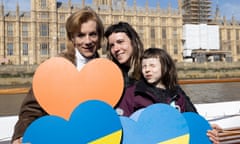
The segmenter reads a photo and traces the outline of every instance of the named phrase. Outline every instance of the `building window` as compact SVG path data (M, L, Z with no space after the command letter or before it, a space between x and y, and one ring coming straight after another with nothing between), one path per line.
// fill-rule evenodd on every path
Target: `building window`
M155 44L156 43L151 43L151 47L154 48L152 47L156 47Z
M222 34L223 36L222 32L223 33L220 29L220 37L219 35L220 39L221 42L222 39Z
M236 40L240 40L239 37L239 32L240 30L236 30Z
M28 24L24 23L22 25L22 36L24 37L28 37Z
M138 22L141 26L144 22L144 17L140 16L139 18L138 16Z
M177 39L177 28L173 28L172 34L173 38L173 39Z
M231 51L231 44L229 44L228 47L228 51Z
M7 28L7 35L11 37L13 36L13 24L12 23L8 23Z
M40 7L43 8L47 8L47 5L46 0L41 0L40 3Z
M177 44L174 44L174 54L178 54L178 49Z
M48 55L49 52L48 45L47 43L41 43L40 46L40 51L41 55Z
M65 20L65 15L64 14L60 14L60 20Z
M114 23L118 23L120 20L120 16L114 16Z
M155 30L152 26L150 33L151 37L151 39L155 39Z
M107 16L105 15L101 15L100 19L102 20L100 21L107 21Z
M151 18L151 23L154 24L155 23L155 19L153 18Z
M129 16L127 16L126 19L127 22L130 23L132 22L132 18Z
M60 25L60 37L65 37L65 26L64 25Z
M177 19L175 18L173 18L172 21L173 26L177 26L178 22L177 24Z
M44 23L40 24L40 36L48 36L48 24Z
M162 18L162 25L165 26L166 24L166 18Z
M239 56L240 52L240 46L238 44L237 46L237 53Z
M138 29L138 33L140 34L144 34L144 30L143 26L139 26Z
M26 56L27 54L28 56L28 43L23 43L22 46L22 54Z
M166 34L167 36L166 32L166 28L162 28L162 39L166 39Z
M63 52L66 48L65 43L61 43L60 46L60 52Z
M46 12L41 12L43 13L39 13L39 18L42 19L48 19L48 13Z
M227 33L227 40L231 40L231 32L228 28Z
M14 53L13 48L13 43L8 43L7 46L7 54L8 56L12 56L14 54L13 51Z
M144 38L144 27L140 26L137 28L137 31L139 35L141 40L145 39Z
M163 48L166 52L166 49L167 51L166 44L163 44L162 46L162 50Z

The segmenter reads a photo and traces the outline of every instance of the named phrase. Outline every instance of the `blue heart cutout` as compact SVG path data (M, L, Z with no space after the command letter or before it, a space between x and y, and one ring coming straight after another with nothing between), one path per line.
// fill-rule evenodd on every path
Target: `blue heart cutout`
M186 142L186 144L189 142L189 130L188 125L185 119L181 113L174 108L166 104L162 104L158 103L160 104L154 104L149 106L134 113L130 118L126 117L120 117L123 129L123 144L155 144L168 141L172 139L174 139L178 137L185 136L184 138Z
M188 144L212 144L212 143L206 134L207 130L211 130L212 129L210 125L207 120L206 120L201 116L198 114L191 112L184 112L183 115L187 122L189 127L190 135L190 143Z
M24 134L23 139L23 143L32 143L36 144L51 143L51 144L55 143L60 144L73 143L84 144L89 143L96 140L116 132L121 133L118 137L115 137L115 142L119 144L121 140L122 128L121 123L119 117L113 108L109 105L104 102L96 100L90 100L80 104L72 113L69 121L57 116L51 115L42 117L34 121L27 129Z
M186 143L195 144L199 143L210 144L210 141L206 135L206 131L211 128L208 122L198 114L189 112L181 114L177 110L166 104L154 104L148 107L135 112L130 118L118 116L113 108L109 105L103 102L95 100L91 100L80 104L73 112L69 120L68 121L60 117L52 115L42 117L34 121L27 129L23 137L23 144L28 142L36 144L49 143L55 143L62 144L71 143L86 144L116 132L123 132L123 140L122 144L130 144L134 143L141 144L170 144L169 140L175 139L182 136L190 135L190 142L188 136L183 138L188 139ZM121 134L114 143L120 143L121 139Z

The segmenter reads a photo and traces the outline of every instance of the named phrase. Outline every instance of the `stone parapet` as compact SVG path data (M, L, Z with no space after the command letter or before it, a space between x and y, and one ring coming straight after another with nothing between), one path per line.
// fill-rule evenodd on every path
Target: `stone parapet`
M210 62L208 63L176 63L176 65L178 72L178 76L179 80L192 79L215 79L236 78L240 78L240 62L227 63L223 62ZM30 85L32 81L32 78L36 69L38 65L0 65L0 86L9 85Z
M177 63L178 77L180 79L212 79L231 78L240 78L240 62L227 63L225 62L211 62L207 63Z

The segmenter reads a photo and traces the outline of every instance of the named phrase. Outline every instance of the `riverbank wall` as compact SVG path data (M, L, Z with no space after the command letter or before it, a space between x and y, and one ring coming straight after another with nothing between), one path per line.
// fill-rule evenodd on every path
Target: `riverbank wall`
M182 62L180 63L176 63L177 70L178 72L178 76L179 80L183 80L204 79L225 79L236 78L240 78L240 62L226 63L228 62L219 62L197 63L187 63ZM33 76L35 71L38 66L39 65L0 65L0 86L7 86L12 85L16 86L21 85L31 85Z
M176 64L178 73L178 76L179 80L194 79L219 79L236 78L240 78L240 62L226 63L228 62L209 62L207 63L178 63Z

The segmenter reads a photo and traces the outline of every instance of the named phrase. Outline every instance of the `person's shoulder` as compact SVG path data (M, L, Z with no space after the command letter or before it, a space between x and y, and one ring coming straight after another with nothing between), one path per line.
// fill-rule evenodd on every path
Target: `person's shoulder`
M64 51L64 52L58 54L56 57L60 57L64 58L68 60L75 65L75 64L74 60L75 62L74 58L75 60L74 56L69 53Z
M124 91L124 96L131 97L133 97L136 89L136 85L131 85L127 87L126 87Z
M126 87L126 91L135 91L136 87L136 84L131 84L133 85L130 85Z
M187 96L185 92L180 85L176 85L176 89L177 93L183 96Z
M184 91L183 90L182 88L179 84L175 86L176 90Z
M60 53L55 57L59 57L68 58L69 56L70 55L66 52L64 51Z

